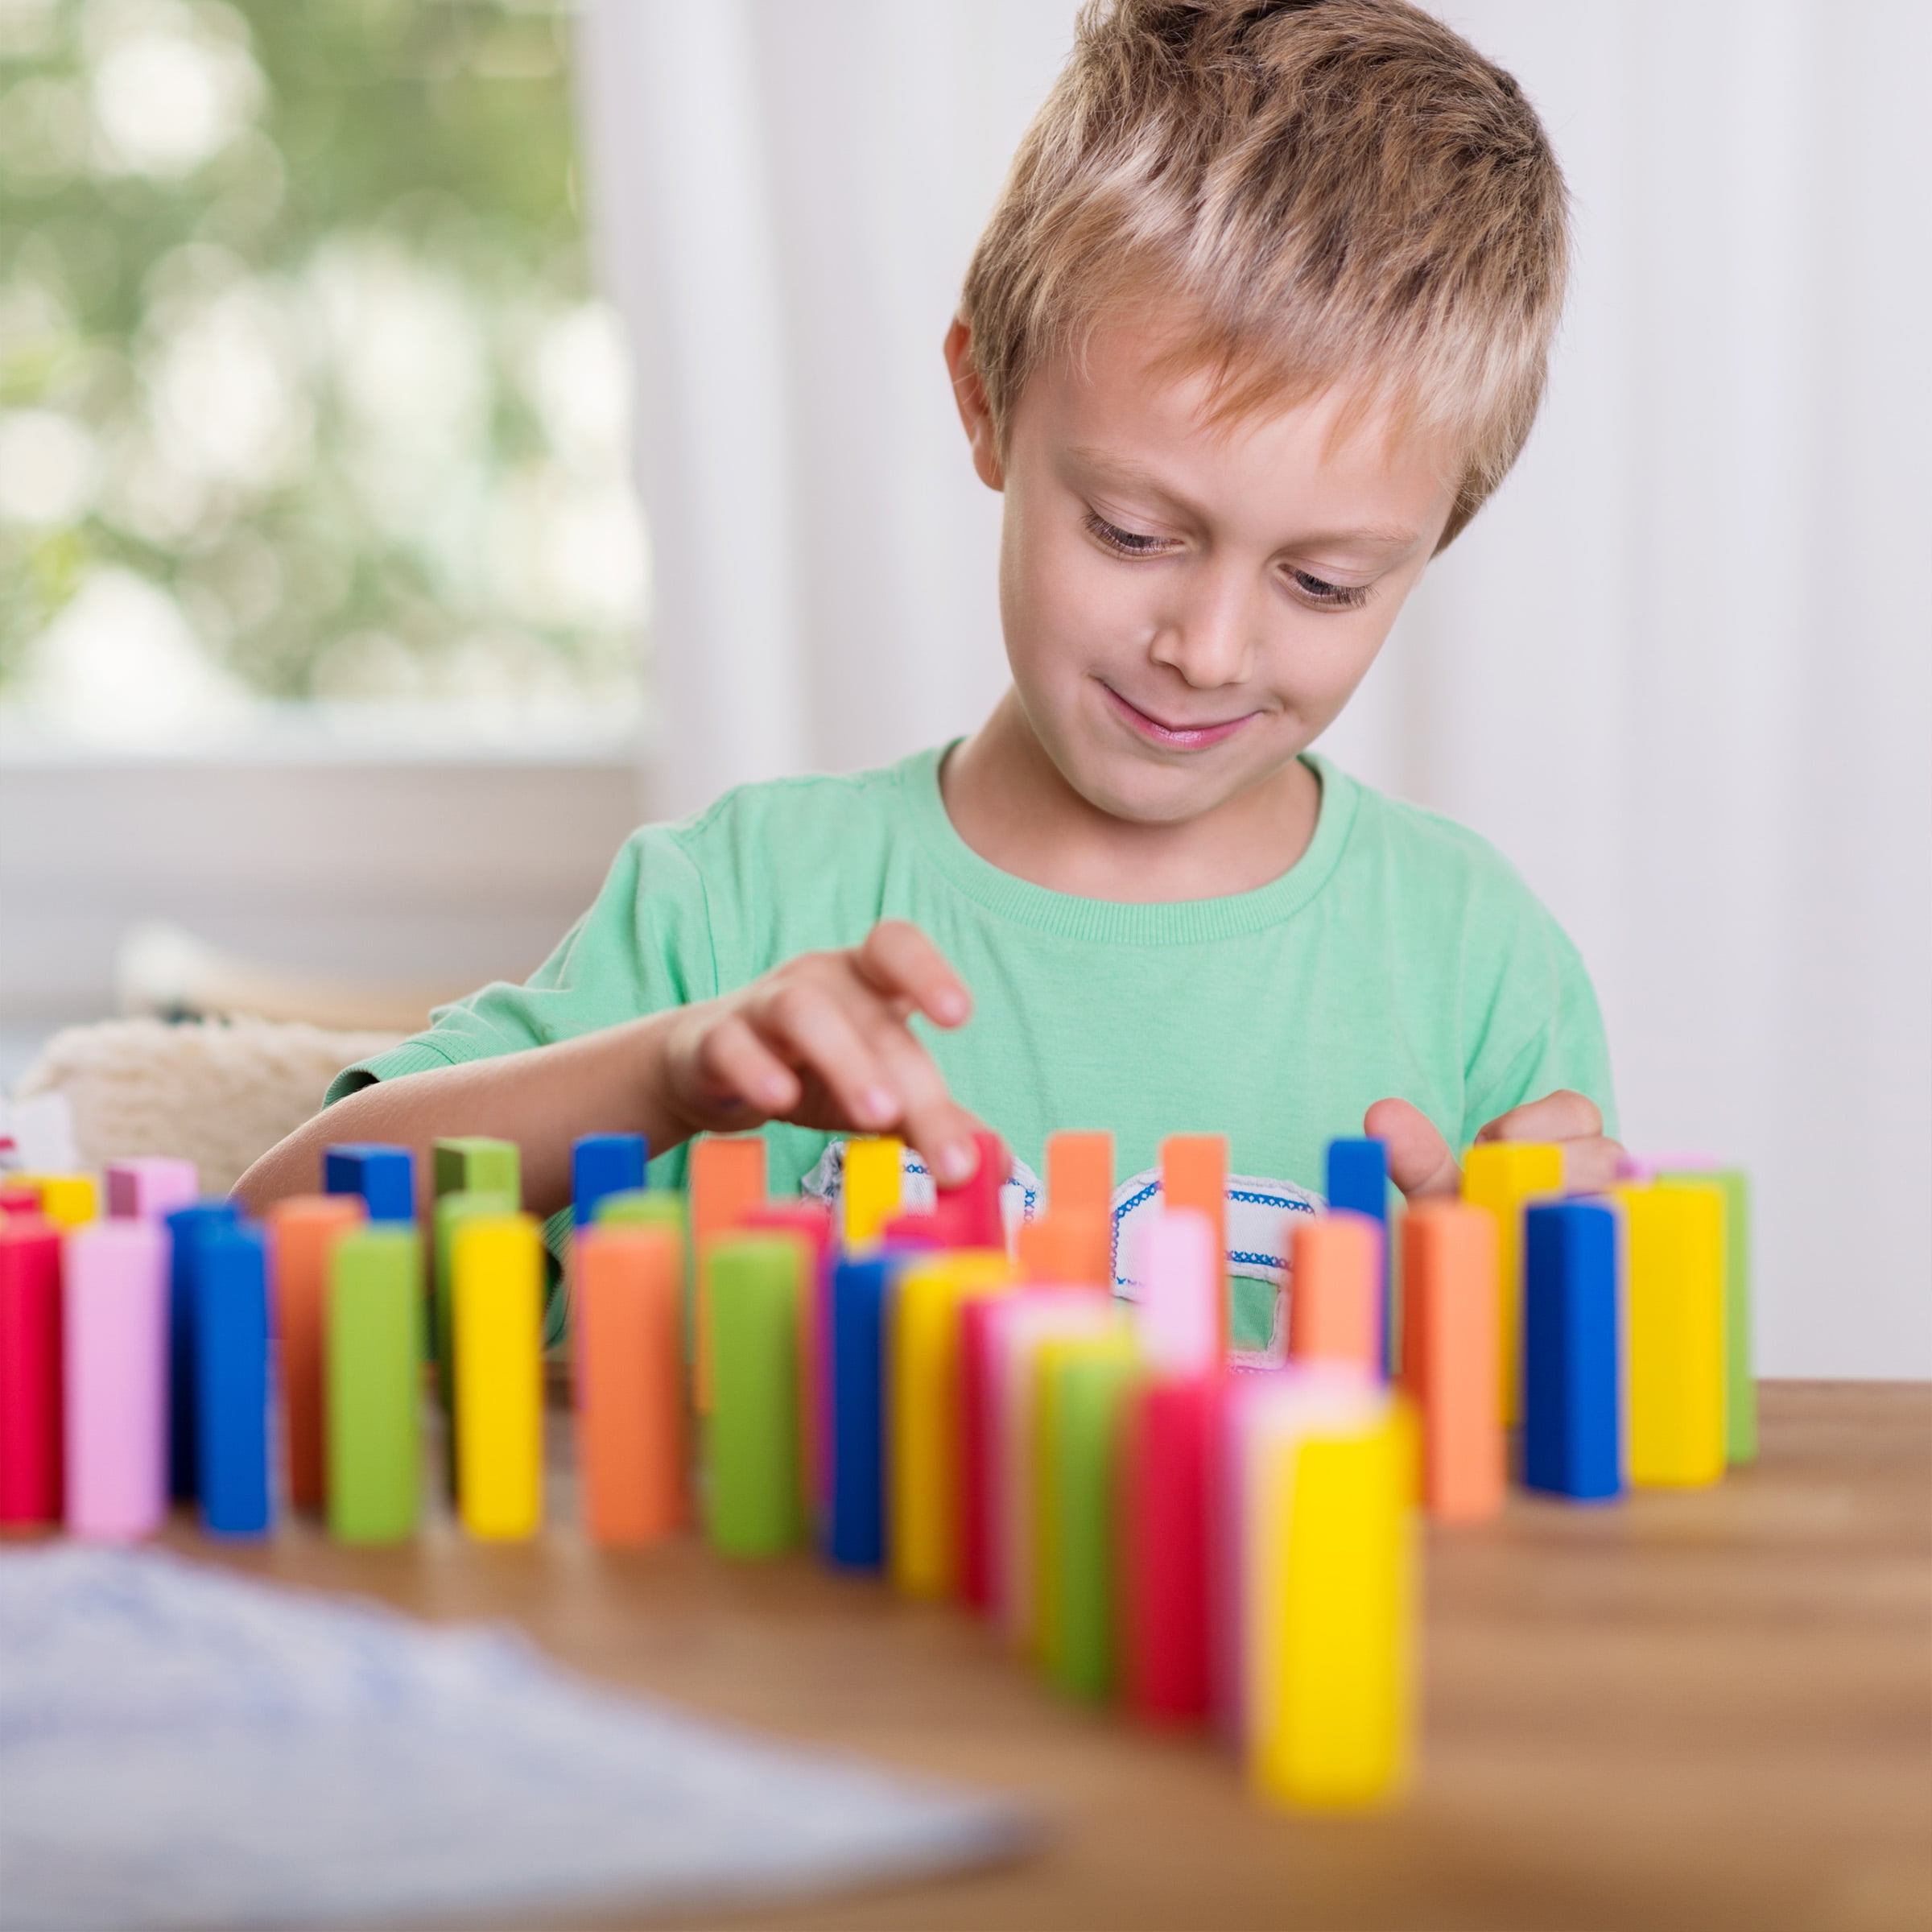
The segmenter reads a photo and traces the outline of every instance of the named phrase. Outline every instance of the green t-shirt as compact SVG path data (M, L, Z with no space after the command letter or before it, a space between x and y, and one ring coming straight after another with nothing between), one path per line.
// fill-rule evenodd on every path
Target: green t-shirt
M331 1100L372 1081L557 1041L738 987L799 952L854 946L881 917L906 919L931 936L972 989L975 1017L956 1033L920 1027L952 1091L1038 1174L1051 1131L1110 1128L1122 1177L1154 1170L1160 1140L1175 1131L1226 1133L1231 1174L1285 1183L1288 1196L1319 1190L1327 1140L1360 1132L1364 1108L1385 1096L1411 1100L1459 1148L1492 1117L1559 1087L1582 1091L1615 1121L1605 1041L1592 989L1575 948L1513 870L1485 840L1434 814L1386 799L1311 754L1323 795L1314 839L1294 868L1257 890L1196 902L1129 905L1071 897L1017 879L974 854L951 826L938 785L941 751L927 750L881 770L744 786L691 820L643 827L623 847L596 902L524 986L496 984L434 1014L429 1030L338 1075ZM766 1129L773 1187L792 1191L819 1164L832 1136L776 1125ZM683 1150L652 1164L655 1184L682 1182Z

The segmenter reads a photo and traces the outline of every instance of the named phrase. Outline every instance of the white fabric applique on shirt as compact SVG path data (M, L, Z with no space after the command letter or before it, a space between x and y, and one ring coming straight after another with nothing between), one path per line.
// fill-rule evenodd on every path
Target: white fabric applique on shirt
M1286 1327L1279 1312L1289 1279L1288 1248L1293 1216L1319 1212L1326 1204L1322 1196L1294 1184L1264 1177L1229 1175L1227 1181L1225 1222L1228 1273L1268 1282L1277 1290L1278 1313L1270 1343L1263 1349L1234 1351L1231 1359L1237 1367L1278 1366L1285 1356ZM1138 1296L1134 1262L1140 1232L1162 1204L1160 1171L1150 1168L1121 1183L1112 1197L1113 1290L1129 1302ZM1009 1249L1020 1222L1036 1219L1046 1204L1044 1185L1030 1167L1017 1158L1001 1196ZM800 1186L806 1195L825 1202L837 1214L841 1205L845 1141L833 1141ZM902 1210L909 1213L930 1211L936 1195L935 1183L923 1162L908 1148L902 1153Z

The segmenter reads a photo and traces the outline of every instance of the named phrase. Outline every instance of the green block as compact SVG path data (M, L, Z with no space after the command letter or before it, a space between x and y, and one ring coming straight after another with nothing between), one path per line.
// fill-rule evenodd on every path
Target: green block
M717 1242L710 1251L712 1407L707 1420L706 1525L709 1540L720 1552L742 1557L771 1557L797 1547L803 1536L798 1409L798 1332L801 1305L799 1246L787 1237L749 1236Z
M415 1531L420 1500L420 1247L414 1227L394 1223L371 1224L344 1235L333 1248L330 1263L325 1332L327 1515L332 1536L349 1544L381 1544L405 1540Z
M1047 1552L1055 1586L1046 1594L1050 1612L1043 1634L1046 1667L1050 1676L1069 1695L1100 1702L1112 1695L1117 1678L1117 1530L1118 1440L1126 1394L1140 1373L1130 1344L1079 1353L1059 1368L1052 1406L1053 1433L1046 1453L1057 1546Z
M671 1228L683 1236L687 1220L685 1196L670 1190L640 1189L623 1191L605 1195L596 1204L595 1218L598 1224L609 1224L658 1225Z
M1757 1395L1752 1366L1752 1268L1750 1185L1748 1174L1741 1169L1674 1171L1662 1177L1674 1181L1700 1181L1719 1187L1725 1199L1727 1419L1727 1460L1733 1464L1755 1461L1757 1452Z
M436 1197L460 1193L483 1193L510 1195L518 1208L521 1203L520 1150L515 1142L481 1137L459 1137L439 1139L433 1145L433 1187Z

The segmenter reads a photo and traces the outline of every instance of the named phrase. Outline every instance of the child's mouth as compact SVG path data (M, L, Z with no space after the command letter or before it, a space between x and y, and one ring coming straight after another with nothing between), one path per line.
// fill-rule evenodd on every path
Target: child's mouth
M1195 724L1170 723L1154 716L1138 708L1104 680L1098 681L1117 714L1138 734L1152 743L1179 749L1201 749L1225 741L1257 713L1251 712L1226 720Z

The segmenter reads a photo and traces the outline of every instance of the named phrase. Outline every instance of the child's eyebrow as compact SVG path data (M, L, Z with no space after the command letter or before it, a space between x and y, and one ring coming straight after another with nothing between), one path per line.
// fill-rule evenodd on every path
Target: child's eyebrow
M1144 489L1199 521L1203 515L1199 506L1166 483L1154 472L1133 459L1089 446L1070 446L1068 453L1079 462L1111 481ZM1401 553L1414 548L1421 540L1418 533L1400 526L1374 526L1351 529L1302 532L1283 548L1368 547Z

